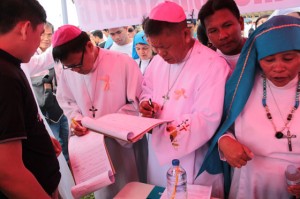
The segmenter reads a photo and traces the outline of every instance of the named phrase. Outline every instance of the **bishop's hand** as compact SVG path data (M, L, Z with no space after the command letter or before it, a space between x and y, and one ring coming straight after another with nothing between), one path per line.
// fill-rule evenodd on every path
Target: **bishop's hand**
M291 185L293 186L288 186L288 192L293 195L296 196L297 199L299 199L300 197L300 185Z
M82 125L80 121L75 121L77 120L72 119L70 127L71 131L71 135L73 135L82 136L88 133L88 129L82 126Z
M140 112L143 117L153 118L159 114L160 106L155 102L148 103L150 102L148 101L143 101L140 103L139 110Z
M254 155L253 154L245 145L243 145L234 139L228 136L223 136L225 137L220 138L219 143L219 147L220 151L224 154L224 158L225 157L227 162L233 167L241 168L241 167L246 165L248 161L252 159Z

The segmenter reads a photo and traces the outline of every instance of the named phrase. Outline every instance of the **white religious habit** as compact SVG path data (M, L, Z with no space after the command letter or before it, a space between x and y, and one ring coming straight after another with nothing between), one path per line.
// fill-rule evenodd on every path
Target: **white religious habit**
M89 74L84 75L68 70L63 70L61 76L57 91L57 99L64 112L69 119L81 120L82 116L93 118L98 118L106 114L118 112L122 112L126 114L138 114L138 98L141 92L141 87L142 75L135 61L126 55L108 50L104 49L100 49L92 70ZM124 185L131 181L138 181L138 177L136 163L133 148L127 148L122 146L115 140L111 138L104 138L116 172L115 179L115 183L103 188L95 193L95 198L113 198Z
M287 117L295 103L296 90L298 82L298 76L283 87L277 87L271 82L267 80L266 85L266 102L277 130L286 135L289 128L292 151L289 150L288 138L284 137L280 139L275 137L275 131L271 121L267 118L265 109L262 103L263 93L263 81L260 73L256 77L254 86L250 96L243 110L237 118L235 122L235 135L237 140L242 144L248 147L254 154L253 160L248 161L246 165L239 169L234 169L233 178L230 193L230 198L250 198L263 199L286 198L290 196L287 191L287 186L285 178L285 170L288 165L292 164L299 168L300 164L300 111L296 110L293 114L292 119L283 131Z
M166 126L156 127L149 136L149 141L148 146L149 150L148 167L148 182L155 185L166 186L166 174L167 170L171 165L172 159L179 159L180 163L187 172L187 180L188 184L192 184L213 185L213 189L222 189L222 183L219 175L210 176L207 172L202 174L195 180L198 171L201 165L207 149L207 142L213 135L219 125L222 113L225 83L230 70L225 60L215 52L196 41L195 43L182 62L177 64L169 64L163 60L160 56L155 56L149 65L145 74L142 89L141 101L151 99L162 106L162 111L155 117L163 119L173 120L171 126L176 126L176 130L170 133L166 131ZM219 190L220 195L223 190Z
M143 75L144 75L147 68L149 64L152 59L152 58L147 60L143 60L139 58L140 59L137 59L135 60L139 66L140 69Z

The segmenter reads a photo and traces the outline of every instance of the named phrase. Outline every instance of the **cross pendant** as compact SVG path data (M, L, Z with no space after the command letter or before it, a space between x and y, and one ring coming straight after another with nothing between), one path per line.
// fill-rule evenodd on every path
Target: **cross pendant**
M88 110L94 113L92 114L94 119L95 117L95 112L99 110L97 109L96 109L93 105L91 109Z
M169 101L169 97L168 94L164 95L162 97L164 100L164 104L168 99Z
M285 135L284 137L288 139L288 143L289 151L292 151L292 147L291 138L296 138L296 135L291 135L290 131L288 129L286 137Z
M161 110L163 110L164 104L165 104L167 100L169 100L168 92L167 94L162 96L163 100L164 98L163 104L161 108Z

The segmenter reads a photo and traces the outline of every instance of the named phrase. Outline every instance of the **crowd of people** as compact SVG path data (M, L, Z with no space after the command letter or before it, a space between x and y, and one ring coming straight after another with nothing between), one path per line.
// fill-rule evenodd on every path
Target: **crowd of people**
M143 20L141 27L133 25L86 32L73 25L63 25L55 31L53 25L46 21L46 13L42 6L35 0L1 0L0 6L0 101L0 198L60 198L59 183L64 176L57 157L62 152L66 162L72 164L68 154L68 141L71 136L84 136L90 131L80 123L83 117L97 118L110 113L119 113L151 118L164 119L171 121L155 128L141 139L132 144L105 136L105 142L116 171L114 183L95 192L94 198L112 198L129 182L136 181L166 187L166 173L173 159L178 159L187 173L187 183L212 186L212 197L235 199L239 198L262 199L300 197L300 185L287 186L284 172L288 165L300 166L300 117L299 106L300 84L300 9L291 9L258 18L253 31L248 38L243 37L244 20L234 0L208 0L201 8L198 14L198 29L193 15L187 15L178 3L167 1L157 4Z

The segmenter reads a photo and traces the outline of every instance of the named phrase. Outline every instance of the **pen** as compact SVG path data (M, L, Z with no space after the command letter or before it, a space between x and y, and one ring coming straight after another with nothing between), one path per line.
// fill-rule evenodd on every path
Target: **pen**
M77 126L81 126L73 117L71 120L73 124Z
M148 101L148 102L151 107L153 107L152 101L150 97Z

